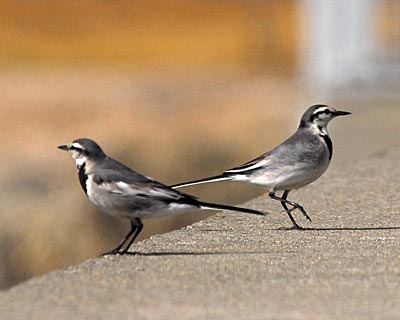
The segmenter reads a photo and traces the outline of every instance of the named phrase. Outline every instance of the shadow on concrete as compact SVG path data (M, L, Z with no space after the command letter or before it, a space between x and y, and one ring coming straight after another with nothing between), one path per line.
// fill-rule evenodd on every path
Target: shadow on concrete
M276 229L268 229L266 230L283 231L335 231L369 231L390 230L400 230L400 226L383 226L381 227L334 227L318 228L302 227L302 229L295 229L288 227L284 227Z
M205 252L189 252L181 251L183 252L178 251L174 252L174 251L170 252L166 251L167 252L128 252L123 255L132 256L195 256L218 255L232 255L263 254L267 254L276 253L276 251L270 251L264 250L262 251L227 251ZM283 251L286 253L295 253L295 251Z
M381 227L342 227L322 228L303 228L304 230L324 231L368 231L387 230L400 230L400 226L386 226Z
M301 227L301 229L297 229L290 227L283 227L277 229L275 228L266 229L272 231L325 231L367 231L388 230L400 230L400 226L396 226L392 227L339 227L323 228L319 228Z

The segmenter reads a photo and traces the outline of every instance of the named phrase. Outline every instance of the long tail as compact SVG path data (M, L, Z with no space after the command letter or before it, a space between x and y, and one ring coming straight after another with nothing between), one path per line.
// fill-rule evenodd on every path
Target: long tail
M208 183L222 181L231 180L231 178L230 176L218 175L219 176L215 176L207 178L196 180L191 181L177 184L171 186L171 188L175 189L190 186L195 185Z
M198 203L202 209L217 210L223 210L239 212L254 214L259 215L265 215L268 213L256 210L245 208L233 206L217 204L198 201Z

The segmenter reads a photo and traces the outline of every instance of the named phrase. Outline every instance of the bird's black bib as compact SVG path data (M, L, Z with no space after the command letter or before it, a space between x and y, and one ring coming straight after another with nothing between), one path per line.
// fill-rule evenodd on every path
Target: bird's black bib
M87 193L87 189L86 182L88 178L88 176L85 172L85 168L86 164L84 162L84 164L78 167L78 172L79 180L81 185L86 195Z
M329 152L329 160L331 160L333 153L333 146L332 141L329 136L330 135L324 134L320 134L320 136L325 142L328 148Z

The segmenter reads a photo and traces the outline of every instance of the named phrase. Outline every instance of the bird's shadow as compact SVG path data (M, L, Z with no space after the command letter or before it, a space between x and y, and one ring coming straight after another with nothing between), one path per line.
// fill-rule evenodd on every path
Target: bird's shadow
M238 254L242 255L253 254L269 254L274 253L274 251L268 250L259 250L257 251L224 251L202 252L173 251L157 252L143 252L137 251L124 253L123 256L198 256L217 255L227 255ZM380 227L325 227L327 228L320 227L312 228L308 227L304 227L301 229L280 228L278 229L267 229L273 231L369 231L392 230L400 230L400 226L384 226ZM107 255L105 256L121 256L123 255ZM295 252L293 251L284 251L287 253Z
M267 230L283 231L369 231L390 230L400 230L400 226L384 226L380 227L314 227L302 227L302 229L293 229L287 228L273 229L269 229Z
M262 250L260 251L227 251L199 252L177 251L154 252L139 252L141 251L129 252L128 252L122 255L125 256L139 256L137 257L144 256L196 256L219 255L230 255L234 254L236 255L259 254L270 254L274 252L275 251L266 250ZM286 253L290 253L295 251L285 251Z

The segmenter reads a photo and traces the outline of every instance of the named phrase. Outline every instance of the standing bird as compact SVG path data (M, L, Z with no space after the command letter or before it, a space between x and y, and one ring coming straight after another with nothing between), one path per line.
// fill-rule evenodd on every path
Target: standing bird
M307 185L319 178L327 169L332 158L333 148L332 142L327 130L327 125L334 117L352 114L349 112L336 110L330 106L324 105L313 105L306 110L301 119L298 130L288 139L270 151L263 154L255 159L240 166L227 170L220 175L208 178L173 185L172 188L178 188L205 183L221 181L235 181L251 183L268 188L269 195L272 199L280 201L284 209L288 215L293 225L290 229L304 229L297 224L291 213L294 209L299 209L306 218L310 221L312 221L302 206L287 199L289 192L294 189L298 189ZM276 191L284 191L281 197L276 195ZM287 205L293 206L289 209Z
M143 228L142 219L152 218L171 215L192 210L225 210L264 215L262 212L250 209L203 202L198 200L194 197L175 190L151 178L141 175L119 162L107 156L95 141L88 139L78 139L69 144L59 146L58 148L69 152L75 160L80 183L89 200L103 212L116 217L130 219L131 229L122 242L114 249L103 254L126 254L130 247Z

